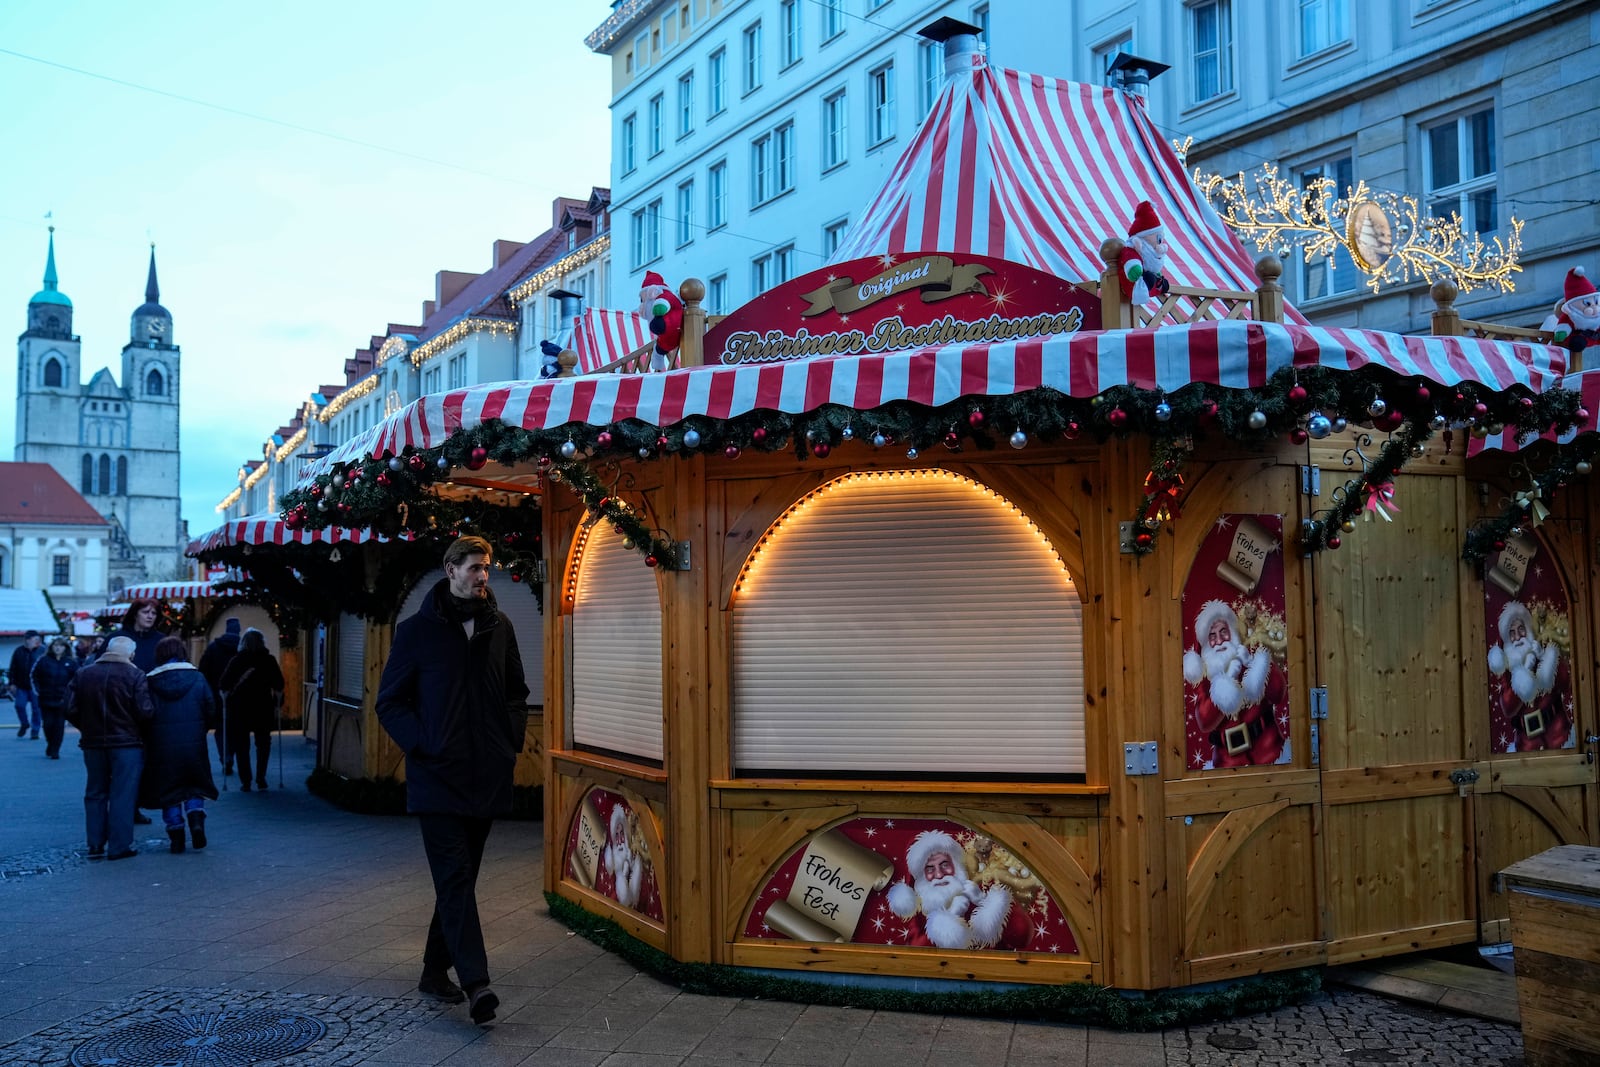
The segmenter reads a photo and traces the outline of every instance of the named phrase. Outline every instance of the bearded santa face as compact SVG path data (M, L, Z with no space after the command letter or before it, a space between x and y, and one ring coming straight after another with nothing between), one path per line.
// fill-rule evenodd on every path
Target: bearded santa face
M1164 229L1156 229L1139 235L1131 236L1131 242L1135 250L1139 254L1145 273L1164 274L1164 263L1168 250L1168 244L1165 238Z
M1588 330L1600 329L1600 293L1577 296L1565 304L1566 313L1577 329Z
M1524 619L1515 618L1508 624L1504 649L1509 666L1531 670L1536 666L1540 653L1540 647L1529 631Z
M1207 632L1207 649L1201 652L1207 678L1227 677L1236 678L1242 671L1248 658L1245 648L1236 639L1227 619L1219 618L1210 625Z
M956 897L966 896L970 902L976 895L976 887L966 877L965 871L948 852L934 851L929 854L916 888L924 913L945 910Z

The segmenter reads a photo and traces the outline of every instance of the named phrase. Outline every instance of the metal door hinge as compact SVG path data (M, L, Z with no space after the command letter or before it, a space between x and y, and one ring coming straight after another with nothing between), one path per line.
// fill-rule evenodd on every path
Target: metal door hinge
M1450 772L1449 780L1457 786L1458 795L1465 797L1472 793L1472 785L1478 781L1480 776L1476 770L1471 768L1459 768Z
M1328 687L1313 687L1310 691L1310 717L1314 720L1326 720L1328 716Z
M1312 722L1310 725L1310 751L1311 755L1310 759L1311 765L1315 766L1320 765L1320 729L1318 723Z
M1314 497L1320 497L1320 468L1313 465L1300 465L1301 494Z
M1157 742L1130 742L1124 744L1125 758L1125 772L1127 776L1136 776L1155 775L1159 773L1159 759Z

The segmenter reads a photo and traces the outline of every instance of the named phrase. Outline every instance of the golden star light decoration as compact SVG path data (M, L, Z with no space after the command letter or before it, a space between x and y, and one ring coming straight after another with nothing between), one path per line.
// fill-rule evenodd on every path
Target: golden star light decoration
M1419 278L1429 283L1447 278L1463 292L1492 287L1508 293L1515 288L1512 275L1520 272L1522 219L1509 218L1505 234L1485 238L1466 228L1458 213L1442 219L1426 213L1415 196L1370 188L1363 180L1343 191L1330 177L1313 178L1301 185L1281 177L1275 164L1265 164L1249 176L1242 172L1231 178L1194 169L1193 181L1221 215L1222 220L1261 251L1273 251L1286 260L1296 249L1307 264L1329 257L1342 245L1373 292Z

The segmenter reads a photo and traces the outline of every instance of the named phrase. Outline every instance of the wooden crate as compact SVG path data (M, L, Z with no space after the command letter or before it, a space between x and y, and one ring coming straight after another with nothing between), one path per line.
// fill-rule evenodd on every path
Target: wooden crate
M1510 914L1527 1067L1600 1063L1600 1029L1594 1022L1600 1015L1600 848L1569 845L1553 848L1512 865L1503 872L1511 898Z

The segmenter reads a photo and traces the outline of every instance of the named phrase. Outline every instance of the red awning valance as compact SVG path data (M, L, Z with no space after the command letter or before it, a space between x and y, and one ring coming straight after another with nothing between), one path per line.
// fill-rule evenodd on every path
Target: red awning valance
M127 601L143 599L159 601L164 600L181 600L199 597L209 597L215 595L210 581L188 581L184 582L142 583L125 587L118 595Z
M386 540L367 529L355 529L333 526L316 529L290 529L278 515L272 514L251 516L231 521L191 541L186 551L191 557L218 548L236 545L333 544L357 544L375 540Z

